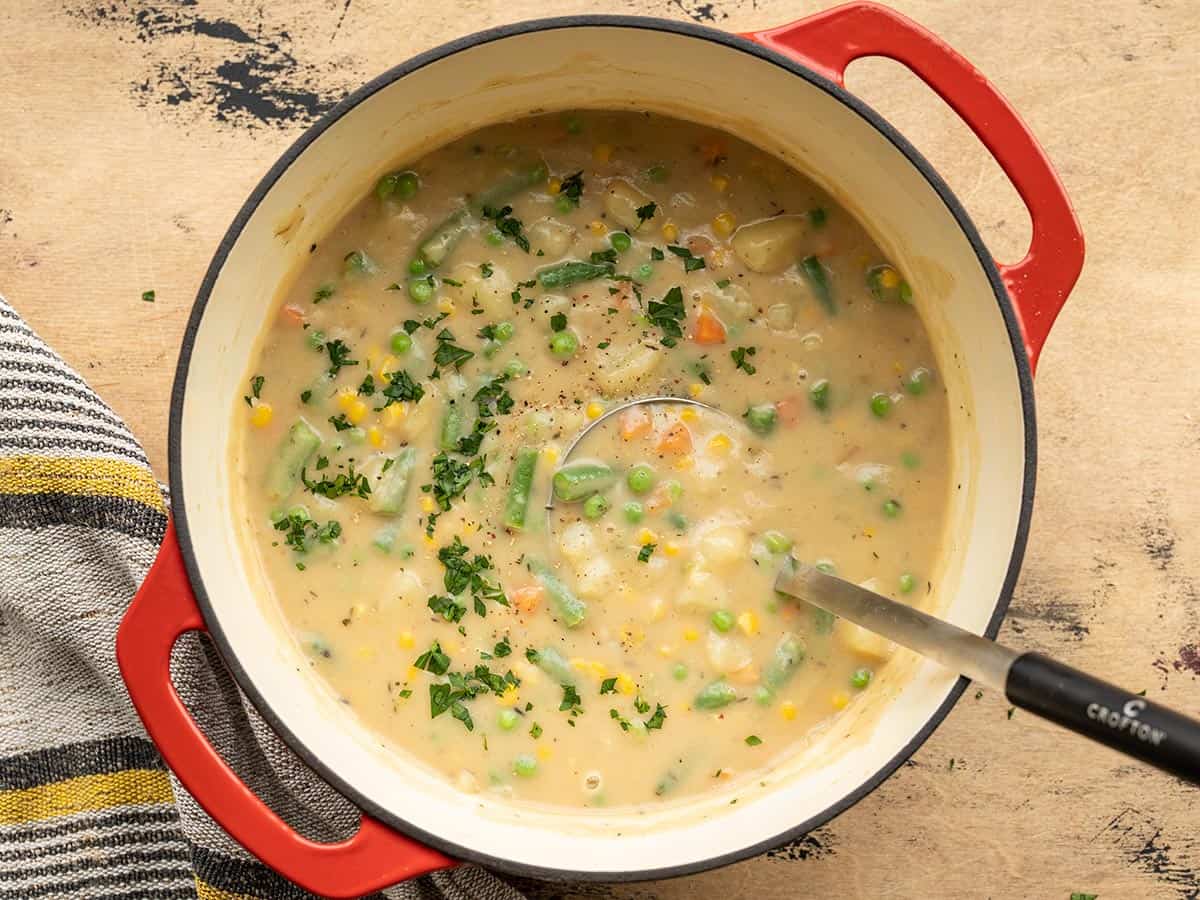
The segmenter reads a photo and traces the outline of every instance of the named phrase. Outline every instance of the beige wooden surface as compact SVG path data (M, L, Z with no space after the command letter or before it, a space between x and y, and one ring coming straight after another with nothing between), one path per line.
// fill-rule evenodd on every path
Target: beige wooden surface
M991 77L1031 124L1059 169L1081 217L1089 248L1085 272L1041 359L1037 393L1041 437L1038 494L1026 565L1001 639L1047 652L1200 714L1200 222L1200 2L1196 0L971 0L903 0L899 8L943 36ZM160 477L164 476L168 391L184 321L216 243L258 177L315 116L360 82L419 51L466 32L537 15L605 11L692 19L735 31L780 24L823 6L807 0L618 0L601 10L580 0L475 0L438 4L416 0L316 0L266 4L249 0L0 0L0 291L92 384L140 436ZM693 878L618 889L627 897L882 898L1068 898L1073 890L1114 898L1200 898L1200 792L1009 710L1003 697L970 690L942 727L905 767L865 801L790 850ZM961 125L894 63L856 63L849 84L894 121L949 179L999 258L1013 260L1022 252L1029 226L1011 188Z

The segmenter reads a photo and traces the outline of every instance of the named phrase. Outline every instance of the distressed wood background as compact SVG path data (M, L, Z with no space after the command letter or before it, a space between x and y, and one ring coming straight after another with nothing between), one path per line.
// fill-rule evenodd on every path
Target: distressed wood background
M1038 496L1025 568L1002 638L1018 646L1040 649L1197 714L1200 710L1200 317L1199 147L1200 5L1196 0L897 0L900 9L940 34L990 76L1033 126L1068 186L1088 237L1088 265L1042 356L1036 392L1041 436ZM356 85L420 50L483 27L542 15L601 11L582 0L468 0L439 4L405 0L311 0L283 3L210 0L0 0L0 290L130 423L163 477L169 384L186 315L218 238L260 175L303 129ZM1104 898L1200 898L1200 792L1010 710L1003 697L970 690L938 732L892 779L855 808L793 846L752 861L693 878L616 889L621 897L896 898L1062 898L1078 890ZM868 60L852 67L849 85L896 123L950 180L1000 259L1017 259L1029 238L1028 218L998 169L940 101L895 64ZM736 31L781 24L826 5L805 0L613 0L602 10L688 19ZM552 889L545 896L608 896L607 889Z

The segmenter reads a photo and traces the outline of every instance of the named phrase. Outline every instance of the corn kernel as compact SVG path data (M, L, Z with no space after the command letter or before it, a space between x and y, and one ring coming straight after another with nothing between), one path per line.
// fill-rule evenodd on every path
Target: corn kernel
M338 393L337 398L338 405L342 411L348 411L352 405L357 399L355 392L349 389L344 389Z
M678 240L679 233L678 228L674 223L669 221L664 223L661 229L662 234L665 239L671 242L674 242Z
M536 749L536 754L539 759L544 762L549 760L553 755L553 750L549 745L543 744L539 744Z
M715 174L710 179L713 186L718 192L725 192L728 188L729 184L729 180L725 175Z
M588 665L587 669L590 674L596 678L601 679L608 677L608 668L603 662L597 661L591 661Z
M796 718L797 710L795 704L791 701L785 701L780 706L779 711L782 718L787 721L791 721Z
M899 286L900 280L899 273L893 268L889 266L882 271L879 276L879 284L884 288L893 289Z
M404 403L395 403L386 407L382 414L382 423L385 428L394 428L407 416L407 405Z
M368 646L361 646L355 650L355 657L360 660L365 661L369 661L374 658L375 654L374 649Z
M759 617L752 611L747 611L739 615L737 619L738 627L748 636L752 637L758 634L759 628Z
M868 538L872 538L875 536L875 532L873 528L868 526L869 527L864 527L862 532L864 536Z
M636 691L636 685L632 679L627 675L623 673L617 676L616 686L620 693L627 695L633 695Z
M593 401L588 404L586 408L586 414L587 418L593 420L598 418L604 413L604 408L600 403Z
M352 392L343 390L338 397L338 404L345 414L347 419L354 425L358 425L366 416L369 410L367 404Z
M542 449L542 456L548 464L552 464L556 463L559 457L559 449L553 445L548 445Z
M511 707L517 703L518 699L518 692L517 687L509 686L495 699L500 706Z
M893 369L896 374L901 374L903 370L902 364L898 361L893 361Z
M658 647L658 653L665 658L671 657L675 653L675 649L672 645L664 644Z
M673 557L678 556L681 550L680 544L672 541L664 544L663 551L666 556Z
M644 546L656 542L657 536L654 532L647 528L642 528L638 534L638 542Z
M408 649L413 647L415 643L415 638L411 631L406 630L401 632L397 639L398 646L403 649Z
M708 447L711 452L724 454L731 448L731 441L729 437L721 432L711 437L708 443Z
M421 510L425 513L431 513L435 510L436 504L432 497L428 495L423 495L420 499L420 504Z
M834 693L831 697L831 705L836 710L842 710L849 704L849 696L844 692L839 692Z
M689 394L693 398L698 398L704 393L704 385L698 382L689 384L688 390Z
M694 467L695 463L694 457L690 455L683 455L677 458L674 464L675 468L682 471L686 471L691 469Z
M712 226L714 233L721 237L727 237L732 234L736 226L736 218L732 213L724 212L717 215L712 221Z
M438 299L437 306L439 312L449 315L453 314L455 310L455 304L449 297L442 297Z
M693 642L699 639L699 633L697 629L689 626L683 630L683 637L685 641Z
M588 661L579 657L574 657L569 660L570 665L577 670L582 672L586 670L588 665Z
M680 420L689 423L694 422L698 420L698 414L694 408L690 407L685 407L683 411L680 414Z
M254 405L250 417L251 424L255 427L262 428L270 424L273 417L273 409L269 403L259 402Z
M367 431L367 436L371 445L377 448L381 447L383 443L383 437L381 429L377 426L371 426Z
M547 186L551 194L558 194L561 189L562 181L557 177L552 177L548 179Z
M590 222L588 227L591 232L596 235L602 235L607 232L607 228L602 220L597 219Z
M418 679L421 674L421 670L414 665L409 665L406 671L406 681L410 683Z
M377 371L379 379L385 382L390 382L390 374L396 370L397 360L395 356L387 355L381 362Z
M593 149L593 158L595 162L604 164L609 162L613 153L613 149L611 145L604 143L596 145Z

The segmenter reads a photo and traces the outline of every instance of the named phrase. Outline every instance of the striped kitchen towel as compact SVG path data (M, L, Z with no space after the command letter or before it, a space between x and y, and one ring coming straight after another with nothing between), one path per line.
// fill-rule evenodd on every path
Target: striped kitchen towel
M135 438L89 388L0 298L0 900L47 898L202 898L301 898L309 896L250 857L210 820L169 772L146 735L124 689L115 660L114 639L121 616L153 560L167 523L164 497ZM191 634L177 646L173 663L177 689L211 739L261 797L303 834L322 841L345 836L357 825L357 812L309 771L259 718L237 689L207 640ZM488 872L468 865L413 881L383 893L386 897L518 900L523 895Z

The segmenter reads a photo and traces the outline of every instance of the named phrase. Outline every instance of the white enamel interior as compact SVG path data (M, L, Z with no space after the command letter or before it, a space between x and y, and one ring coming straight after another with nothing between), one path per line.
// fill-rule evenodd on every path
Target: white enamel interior
M695 863L757 845L818 815L864 785L915 738L946 699L956 679L935 665L903 653L881 677L878 698L778 764L765 790L704 798L648 815L515 809L458 790L394 752L388 752L313 680L297 648L285 638L252 558L239 547L233 474L227 454L234 412L259 334L271 315L277 287L353 201L386 169L478 126L536 111L570 108L648 108L724 128L786 158L828 188L859 217L908 276L939 349L941 374L950 388L960 489L953 500L943 569L936 584L942 615L977 632L985 629L1001 594L1017 530L1023 483L1025 428L1013 350L989 282L964 233L927 180L876 128L843 103L771 62L698 36L628 27L590 25L520 34L469 47L397 79L353 108L308 146L274 184L250 217L217 277L195 338L183 401L179 471L192 549L218 627L251 683L279 722L347 787L420 830L477 853L518 864L580 872L638 873Z

